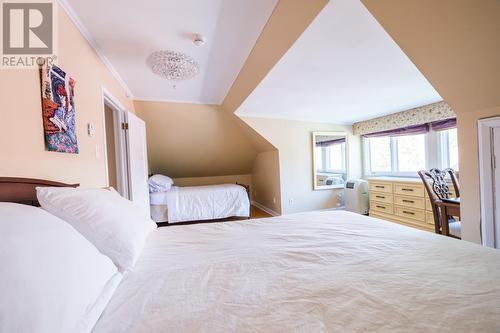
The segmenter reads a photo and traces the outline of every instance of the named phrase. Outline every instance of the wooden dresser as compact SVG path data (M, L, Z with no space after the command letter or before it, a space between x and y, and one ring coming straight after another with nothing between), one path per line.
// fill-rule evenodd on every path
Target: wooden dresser
M434 222L432 210L430 202L423 183L419 178L374 177L368 179L369 184L370 216L424 230L434 232ZM449 186L453 196L454 196L453 186Z

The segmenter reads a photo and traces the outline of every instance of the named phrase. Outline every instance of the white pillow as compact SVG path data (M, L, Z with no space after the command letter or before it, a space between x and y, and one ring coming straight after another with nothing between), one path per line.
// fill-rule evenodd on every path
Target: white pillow
M108 301L118 282L121 275L110 259L102 254L88 241L68 224L40 208L12 203L0 203L0 286L1 290L0 303L0 332L45 332L49 333L60 332L89 332L99 317Z
M149 233L157 227L148 214L143 208L120 196L117 192L103 189L68 188L56 187L37 187L37 197L42 208L66 221L97 247L101 252L107 256L123 271L132 269L144 246L145 241Z
M148 183L150 192L154 193L155 192L165 192L170 190L174 182L173 181L170 177L163 175L159 174L155 174L149 178Z

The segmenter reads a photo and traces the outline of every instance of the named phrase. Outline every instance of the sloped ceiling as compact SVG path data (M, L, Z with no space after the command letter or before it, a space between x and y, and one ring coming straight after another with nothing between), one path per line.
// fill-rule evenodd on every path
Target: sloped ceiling
M242 121L231 114L222 111L219 106L198 104L135 101L135 107L137 114L147 123L148 157L150 170L154 173L162 173L174 177L192 177L215 176L243 174L250 173L257 152L252 145L252 143L240 129L238 122Z
M348 124L440 101L440 96L359 0L335 0L329 2L304 32L238 109L237 114L243 116L275 118L343 124Z
M209 176L250 173L257 153L277 149L251 127L234 114L236 108L256 86L310 23L325 4L326 0L313 0L306 2L291 0L281 0L277 5L239 75L229 92L222 106L197 104L139 101L135 102L136 112L147 122L148 150L151 171L164 173L174 177L186 177Z
M92 36L93 41L100 51L111 63L130 89L135 98L143 100L161 100L213 104L220 104L234 81L272 12L278 0L211 0L207 1L193 0L127 0L113 1L91 0L61 0L69 3L80 20ZM146 65L146 58L154 51L163 49L184 52L195 59L200 64L200 70L197 76L191 80L177 83L175 89L172 83L153 74ZM202 34L206 39L205 45L198 47L193 44L193 38L196 33Z

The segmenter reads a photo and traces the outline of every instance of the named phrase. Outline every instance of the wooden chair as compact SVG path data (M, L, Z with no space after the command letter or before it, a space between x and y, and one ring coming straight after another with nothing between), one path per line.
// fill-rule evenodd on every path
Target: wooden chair
M453 186L455 191L456 197L456 198L460 198L460 188L457 175L455 171L453 169L449 168L444 170L446 173L447 171L452 181Z
M460 212L459 209L460 205L459 201L450 199L451 191L445 179L448 174L450 176L458 198L459 196L459 184L454 171L451 169L447 169L442 171L438 169L432 169L428 171L424 170L419 171L418 173L424 184L431 203L435 225L435 232L439 234L456 238L461 238L461 222L456 220L454 216L459 216Z

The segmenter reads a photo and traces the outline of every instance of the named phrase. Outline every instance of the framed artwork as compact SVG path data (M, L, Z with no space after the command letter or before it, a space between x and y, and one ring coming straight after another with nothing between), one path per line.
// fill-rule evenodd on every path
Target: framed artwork
M75 81L61 69L54 65L45 63L41 68L42 107L45 142L48 150L58 152L78 154L78 147L76 133L75 114L74 95Z

